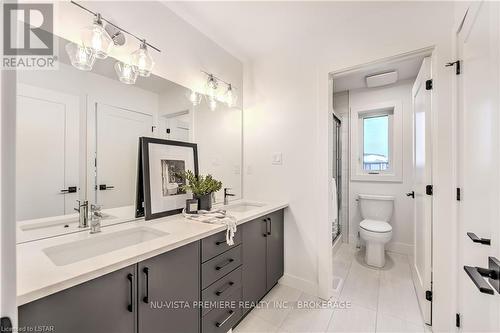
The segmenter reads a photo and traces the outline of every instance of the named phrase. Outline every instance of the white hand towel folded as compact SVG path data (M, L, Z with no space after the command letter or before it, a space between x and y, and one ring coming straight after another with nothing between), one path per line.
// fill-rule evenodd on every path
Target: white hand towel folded
M184 217L193 220L200 222L207 223L222 224L226 225L226 241L229 246L234 245L234 235L237 229L237 220L234 216L227 214L225 210L221 210L209 211L199 210L197 214L187 214L184 208L183 213Z

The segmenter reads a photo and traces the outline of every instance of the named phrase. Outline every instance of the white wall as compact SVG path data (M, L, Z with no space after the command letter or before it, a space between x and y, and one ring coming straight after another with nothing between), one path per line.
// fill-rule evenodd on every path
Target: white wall
M449 120L451 111L451 77L453 73L442 65L451 59L451 36L453 4L445 2L407 2L386 4L375 16L372 12L358 10L361 4L352 4L352 11L363 24L357 28L352 26L325 32L319 35L310 35L286 49L276 49L262 57L255 58L245 67L245 158L246 167L244 182L245 196L258 199L286 199L291 204L285 215L285 280L327 297L329 288L331 232L327 207L329 203L328 172L329 151L328 144L329 80L328 73L430 46L436 47L433 59L433 76L436 81L433 104L435 111L433 120L440 138L434 138L434 175L436 192L433 199L437 202L434 213L434 236L445 240L453 225L447 215L453 206L453 176L448 172L452 167L452 153L449 149L453 138ZM435 317L435 330L451 330L454 325L454 285L443 277L455 274L454 264L446 259L453 251L453 246L436 249L434 258L434 282L435 294L433 309L441 314ZM271 154L276 151L283 152L284 166L271 166ZM330 2L332 14L337 3ZM280 12L287 9L276 6Z
M149 49L156 63L152 73L192 89L202 91L207 77L199 71L203 70L215 74L226 81L233 83L235 87L241 88L243 79L243 66L240 60L230 54L202 33L176 15L162 3L154 1L88 1L79 3L94 11L100 12L104 17L112 20L112 22L137 35L145 38L152 44L160 49L161 53ZM80 39L81 29L92 23L92 15L83 11L71 3L56 1L56 16L54 29L56 34L71 41L76 41ZM127 35L127 43L124 47L115 48L111 54L116 58L126 61L129 54L138 48L139 42ZM65 46L60 44L60 48Z
M355 243L359 229L359 223L362 219L360 215L358 201L356 201L358 194L375 194L390 195L395 197L393 216L391 222L393 229L393 235L391 241L387 246L388 250L411 255L413 246L413 217L414 211L413 200L407 197L406 193L411 191L413 186L413 143L411 90L415 79L399 82L391 86L367 89L359 89L350 91L350 108L357 109L369 105L393 101L401 101L402 107L402 124L393 124L403 128L403 142L394 144L402 144L402 170L403 182L380 182L350 181L349 205L350 213L350 240Z

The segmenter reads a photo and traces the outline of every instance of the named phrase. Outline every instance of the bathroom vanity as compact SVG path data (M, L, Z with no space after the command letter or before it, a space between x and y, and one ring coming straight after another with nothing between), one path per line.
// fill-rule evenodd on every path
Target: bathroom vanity
M225 226L189 221L180 216L173 216L148 222L132 222L103 228L103 232L97 236L83 233L62 236L18 245L18 260L25 263L18 268L18 287L19 319L20 327L33 327L43 325L54 327L54 332L205 332L226 332L237 324L240 320L278 281L283 274L283 243L284 231L283 210L287 205L283 203L262 205L243 202L230 205L228 209L239 220L233 246L226 245ZM55 254L57 249L71 252L83 242L100 238L110 242L114 234L143 238L135 244L86 258L68 258ZM213 306L219 301L233 301L228 307ZM142 236L131 236L136 229ZM157 233L157 237L150 236L148 232Z

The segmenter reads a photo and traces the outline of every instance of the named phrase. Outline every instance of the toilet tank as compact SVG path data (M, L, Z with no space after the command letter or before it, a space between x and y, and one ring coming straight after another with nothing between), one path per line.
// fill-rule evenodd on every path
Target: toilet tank
M369 219L389 222L392 216L394 205L394 197L392 196L379 195L359 194L358 196L359 200L359 204L361 215L363 219Z

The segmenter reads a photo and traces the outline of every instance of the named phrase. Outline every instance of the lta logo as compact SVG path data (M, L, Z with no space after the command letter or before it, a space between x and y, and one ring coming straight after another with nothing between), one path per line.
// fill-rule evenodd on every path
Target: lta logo
M5 3L3 10L3 68L53 68L55 60L54 53L53 18L53 4L43 3Z

